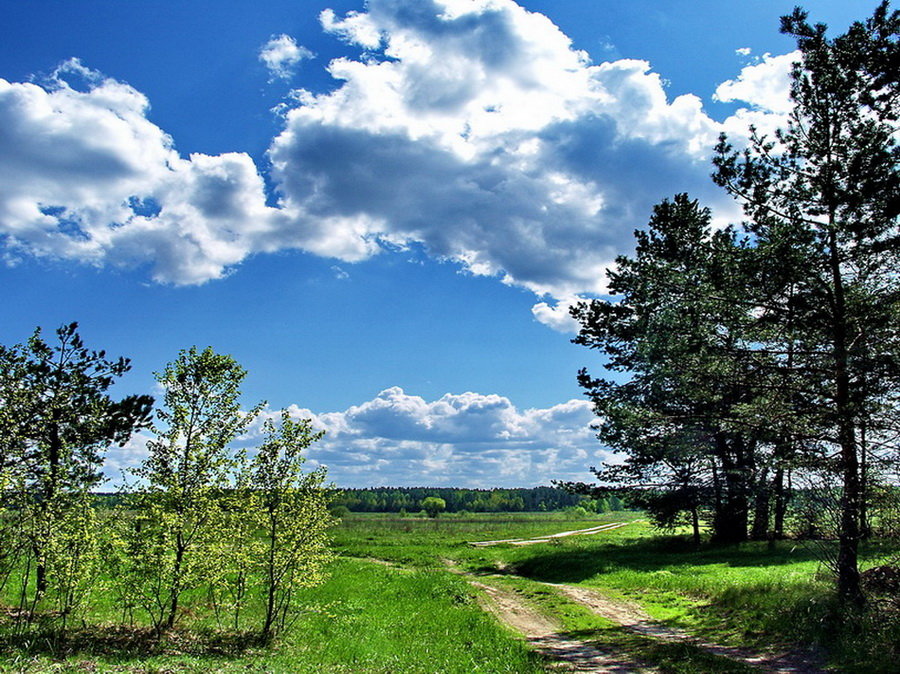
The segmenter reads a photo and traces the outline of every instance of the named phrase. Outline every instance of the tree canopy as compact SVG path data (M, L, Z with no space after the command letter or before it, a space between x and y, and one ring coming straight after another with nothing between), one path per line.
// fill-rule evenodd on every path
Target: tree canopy
M782 31L795 39L800 56L792 71L792 110L785 125L770 138L754 129L746 146L735 148L723 134L715 151L713 180L740 201L747 219L739 227L713 230L709 213L685 194L657 206L646 230L637 232L635 256L621 256L610 276L611 301L582 302L571 311L582 327L575 342L604 353L616 378L592 378L585 369L578 376L600 417L599 438L629 456L622 465L596 470L606 487L627 487L664 525L689 512L697 538L701 512L709 512L715 537L725 542L783 534L787 476L797 471L840 478L839 552L835 566L841 596L861 603L856 548L865 528L867 466L875 454L883 460L895 452L900 371L900 230L900 150L896 143L900 95L900 15L883 2L870 18L832 39L823 24L812 24L800 8L782 19Z

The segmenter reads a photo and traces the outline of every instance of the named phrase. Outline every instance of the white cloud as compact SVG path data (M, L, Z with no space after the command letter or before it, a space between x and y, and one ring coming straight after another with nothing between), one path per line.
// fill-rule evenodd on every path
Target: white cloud
M338 85L327 93L298 92L283 110L284 128L271 144L269 182L279 201L267 205L265 180L251 158L244 153L180 156L168 134L147 119L148 100L133 88L69 61L43 85L0 81L0 230L9 254L47 256L100 265L149 265L154 280L178 284L199 283L225 275L250 254L296 248L349 263L417 243L435 258L455 261L473 274L491 275L557 301L538 302L533 311L538 321L566 330L563 298L604 292L606 266L632 245L632 231L646 223L653 204L684 190L723 213L734 206L709 180L708 154L720 129L741 134L750 120L764 126L784 114L784 78L792 56L766 57L717 89L717 99L748 103L721 125L706 115L696 95L668 99L662 79L645 61L630 59L594 64L548 18L505 0L370 0L365 11L339 16L329 10L320 15L323 29L361 50L359 57L333 60L327 68ZM293 66L309 53L284 34L270 40L260 57L276 71ZM87 83L79 87L68 83L76 75Z
M383 391L373 399L339 412L319 414L297 407L291 408L292 417L312 419L315 427L326 431L326 436L309 450L309 457L315 464L329 466L329 479L344 487L384 484L395 485L524 486L548 484L551 479L590 479L588 469L613 455L600 446L590 425L595 421L588 401L573 400L548 408L519 410L508 398L494 394L463 393L445 395L432 402L394 387ZM252 433L247 440L251 445L255 438ZM269 411L268 416L277 417L277 412ZM257 433L261 422L254 427Z
M392 386L372 399L342 411L319 413L294 405L287 408L294 419L311 419L314 427L327 433L307 451L308 467L327 466L329 480L342 487L443 485L479 488L547 485L552 480L591 480L590 466L619 459L599 443L591 426L595 420L589 401L573 400L546 408L520 410L505 396L475 393L447 394L431 402ZM107 454L103 472L109 479L108 488L122 485L122 477L147 457L148 432L140 432L123 447L113 447ZM267 408L240 439L240 445L251 448L260 443L264 419L278 420L281 412Z
M537 321L559 332L566 333L577 334L580 329L580 323L572 317L569 311L570 307L581 299L577 297L568 297L557 301L554 305L544 302L535 303L531 310L534 317Z
M127 443L121 446L112 446L106 453L102 470L103 476L108 480L99 486L99 490L115 489L125 484L131 484L138 481L130 471L140 465L148 456L147 442L153 438L148 431L139 431L132 436Z
M644 61L624 60L594 66L549 19L506 0L475 2L404 2L373 0L365 13L322 14L323 27L366 51L361 60L339 59L329 65L332 76L344 84L328 94L304 94L270 149L274 180L281 188L283 209L304 221L316 221L300 245L341 258L375 253L382 238L398 244L420 242L434 257L455 260L475 274L497 275L505 282L557 297L603 291L605 266L631 243L631 231L645 221L654 202L686 188L724 200L709 183L705 156L718 131L693 95L668 101L660 78Z
M294 38L285 34L272 37L259 51L259 58L269 71L271 79L288 79L294 75L296 69L303 60L314 58L314 53L302 45L298 45Z
M276 211L265 205L264 183L249 155L234 152L216 156L196 154L184 159L174 150L171 138L146 118L148 103L143 95L128 85L103 77L73 60L63 64L43 87L29 83L11 83L0 78L0 231L10 252L76 260L96 264L151 264L154 280L179 284L202 282L220 276L249 253L273 220ZM84 90L70 84L67 78L77 76L88 83Z
M792 110L792 102L790 98L790 74L794 63L798 62L801 57L800 52L795 51L787 54L776 56L766 53L753 64L744 67L736 79L729 80L719 85L713 96L714 100L725 102L741 101L747 103L754 109L784 115ZM743 55L749 55L749 51L737 50Z

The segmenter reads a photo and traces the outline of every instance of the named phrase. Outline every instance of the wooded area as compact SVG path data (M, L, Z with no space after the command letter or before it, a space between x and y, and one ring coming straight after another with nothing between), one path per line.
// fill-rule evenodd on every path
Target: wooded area
M683 193L657 205L646 230L637 231L635 255L620 257L609 277L610 301L582 302L571 311L582 327L575 342L605 354L607 368L619 375L596 379L583 369L578 378L600 417L599 439L627 455L624 465L595 469L603 487L617 487L648 509L660 524L671 525L687 514L698 540L701 520L709 520L714 540L727 543L785 535L785 517L792 494L818 495L818 534L840 540L834 565L840 594L855 605L863 603L857 559L859 542L882 523L873 507L896 499L900 422L900 242L900 151L896 140L900 109L900 16L883 2L871 18L832 39L800 9L782 19L782 32L795 38L800 56L791 76L793 108L783 128L772 134L753 129L749 144L735 146L723 134L715 151L713 180L742 204L745 221L724 229L713 227L711 212ZM589 485L571 485L590 493Z
M558 487L541 486L530 488L493 489L438 488L428 487L377 487L358 489L344 489L335 497L334 506L343 506L352 512L419 512L422 508L422 501L429 497L438 497L445 501L447 512L454 513L463 511L478 512L530 512L553 511L568 508L581 507L590 512L621 511L626 507L616 495L604 496L597 499L587 498Z
M74 323L58 329L56 343L47 342L38 329L25 344L0 349L0 597L14 604L10 628L15 635L35 629L65 630L70 621L114 597L120 622L131 627L149 625L159 636L192 614L241 631L254 619L258 635L266 641L283 628L297 609L293 597L297 588L319 582L330 555L326 531L333 521L327 510L331 492L324 487L324 469L304 473L302 451L320 437L307 420L294 420L285 412L277 425L270 419L263 424L263 441L252 457L230 447L262 410L259 405L248 413L240 410L240 385L246 373L231 357L193 348L184 351L157 376L164 402L152 418L153 398L143 395L113 400L107 391L129 368L128 359L108 360L105 353L85 348ZM130 472L135 484L116 494L115 504L91 493L102 482L101 469L105 451L114 443L123 444L140 428L152 433L145 460Z

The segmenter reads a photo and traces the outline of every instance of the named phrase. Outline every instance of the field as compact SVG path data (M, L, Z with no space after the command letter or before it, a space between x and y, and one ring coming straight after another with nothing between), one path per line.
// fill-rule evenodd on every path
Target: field
M239 672L448 672L546 672L553 656L534 635L551 630L555 638L589 646L598 657L614 658L625 671L644 668L670 672L761 671L751 655L802 654L809 672L828 664L842 671L894 671L900 637L896 619L863 620L852 630L840 620L814 549L792 542L695 549L682 537L662 537L633 513L611 513L589 519L569 519L559 513L444 515L436 519L382 515L349 515L332 532L339 555L323 585L302 591L303 614L272 647L262 648L235 635L181 633L160 644L104 626L104 616L96 616L64 643L32 635L4 641L0 671ZM562 537L531 545L470 546L471 541L531 538L618 522L627 524L591 535ZM506 610L532 620L517 631L532 636L531 645L511 628ZM870 545L863 566L878 564L889 552ZM623 616L637 622L657 625L643 630L623 627ZM695 640L681 639L688 632Z

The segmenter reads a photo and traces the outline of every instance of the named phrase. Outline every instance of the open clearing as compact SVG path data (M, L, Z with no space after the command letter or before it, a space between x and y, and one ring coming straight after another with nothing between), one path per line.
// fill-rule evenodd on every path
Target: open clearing
M793 554L811 576L814 569L807 554L754 552L742 558L739 550L712 553L716 563L690 568L698 551L684 547L682 539L666 545L639 516L621 513L591 526L578 528L558 523L553 532L550 521L524 517L504 523L500 514L491 532L513 534L505 536L470 536L481 532L477 518L408 521L398 519L370 520L368 554L403 568L438 565L467 580L479 594L479 603L543 657L547 667L571 671L596 672L775 672L810 674L827 671L818 655L789 647L788 638L741 638L739 631L716 629L726 638L720 643L715 630L702 623L691 629L685 615L706 617L710 626L716 611L705 610L702 602L675 593L668 587L656 593L648 581L658 585L685 579L712 592L726 589L735 582L756 584L758 578L781 579L788 568L790 579L799 580L801 573L789 563ZM616 574L623 574L634 587L616 587ZM348 550L363 552L362 541L349 539ZM598 581L614 583L607 593ZM663 554L653 547L658 540ZM524 533L530 526L539 530Z
M777 672L895 672L897 640L890 620L873 625L879 638L846 629L829 602L831 584L813 550L796 542L752 543L728 547L694 546L684 537L658 535L639 514L619 512L588 520L570 518L562 513L510 513L447 515L434 519L369 514L348 516L333 532L337 557L324 584L296 590L303 612L295 624L270 648L226 638L211 623L209 633L177 633L160 644L132 645L92 627L63 644L26 636L0 643L0 672L164 672L398 674L535 674L560 671L595 672L654 672L678 674ZM864 566L874 566L896 550L871 544L864 552ZM120 609L111 603L108 612L94 619L94 627L113 623Z

